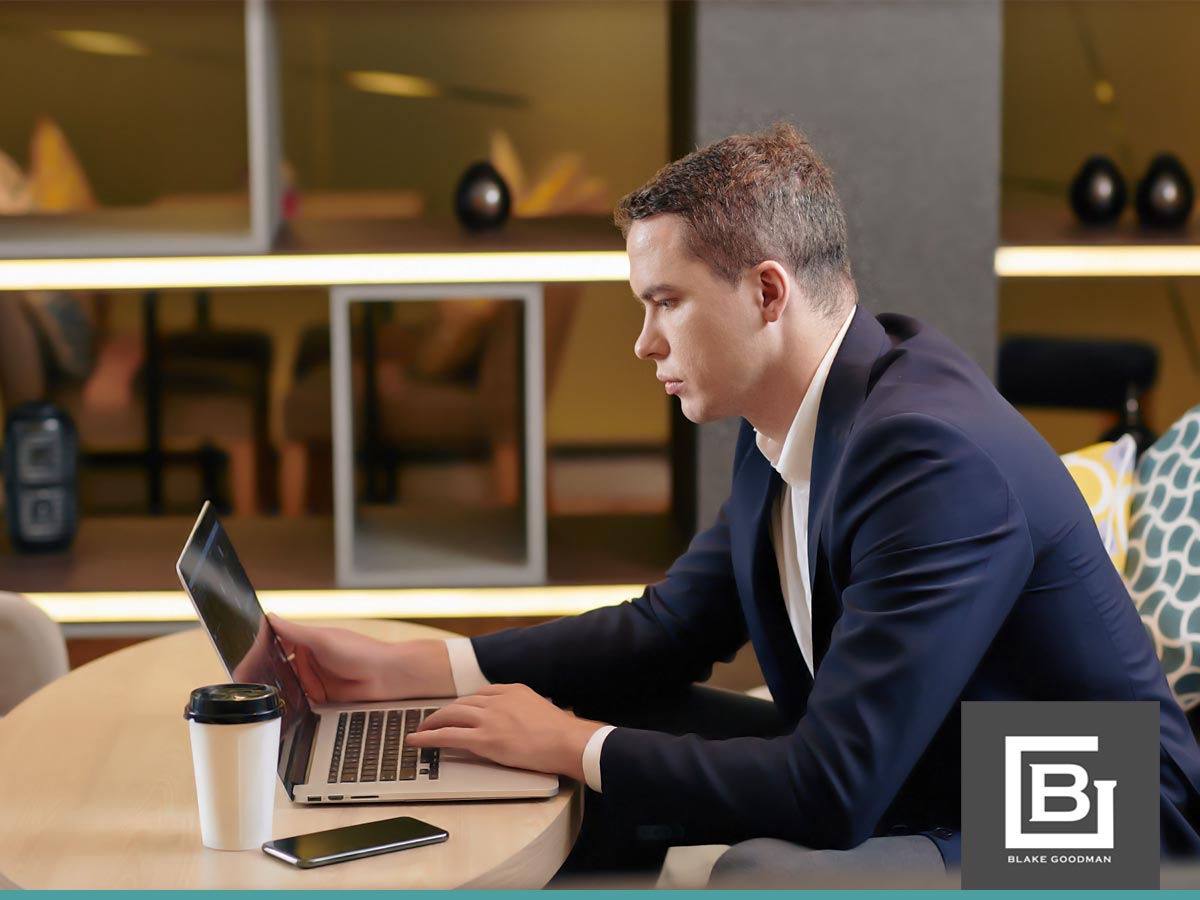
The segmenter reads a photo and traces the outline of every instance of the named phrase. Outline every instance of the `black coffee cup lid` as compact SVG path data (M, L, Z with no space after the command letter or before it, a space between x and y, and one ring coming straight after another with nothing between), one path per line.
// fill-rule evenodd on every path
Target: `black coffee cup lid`
M244 724L282 718L283 704L276 687L263 684L221 684L201 687L193 690L184 712L184 718L204 724Z

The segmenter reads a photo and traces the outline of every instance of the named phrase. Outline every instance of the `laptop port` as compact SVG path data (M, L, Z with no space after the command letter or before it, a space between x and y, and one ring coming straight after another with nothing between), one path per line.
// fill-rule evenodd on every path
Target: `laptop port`
M307 797L308 802L321 802L321 796L311 796L311 795Z
M378 795L353 795L349 798L352 800L374 799L378 799Z
M336 795L332 794L328 796L328 800L332 801L339 800L343 800L345 796L340 794Z

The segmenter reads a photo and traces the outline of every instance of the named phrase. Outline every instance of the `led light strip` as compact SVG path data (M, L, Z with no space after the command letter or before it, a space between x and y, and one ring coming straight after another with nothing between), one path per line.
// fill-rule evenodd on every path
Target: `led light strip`
M1008 246L998 248L995 254L995 272L1000 277L1181 277L1200 276L1200 246L1177 245L1141 246Z
M580 252L378 254L22 260L0 260L0 290L101 290L224 287L269 287L415 283L562 282L628 281L628 258L622 251L584 251ZM1200 245L1127 246L1002 246L995 251L995 272L1000 277L1200 277Z
M506 253L426 253L150 258L0 260L0 290L95 290L346 285L407 283L572 282L628 281L629 263L624 251L584 251L578 252Z
M643 593L644 585L606 585L469 589L317 590L268 590L257 592L264 609L284 616L303 618L436 618L548 616L571 615L619 603ZM138 623L195 621L195 613L183 590L168 591L28 593L24 595L60 624L96 623Z

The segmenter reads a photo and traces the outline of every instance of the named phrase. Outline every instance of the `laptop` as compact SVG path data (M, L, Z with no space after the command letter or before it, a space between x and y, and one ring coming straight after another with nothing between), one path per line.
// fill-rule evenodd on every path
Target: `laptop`
M405 748L405 737L428 715L454 698L318 705L311 703L266 617L228 537L209 502L205 502L175 568L230 677L237 682L264 683L276 686L284 703L277 772L291 800L311 804L553 797L558 791L558 776L504 767L461 750Z

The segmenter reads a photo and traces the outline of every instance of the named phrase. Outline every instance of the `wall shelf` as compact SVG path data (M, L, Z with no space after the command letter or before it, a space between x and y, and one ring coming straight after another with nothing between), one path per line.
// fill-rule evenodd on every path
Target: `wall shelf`
M177 256L34 259L0 259L0 290L116 290L400 284L628 281L629 266L620 235L606 217L573 217L511 221L493 233L469 234L452 221L380 220L296 221L283 226L271 253L254 255L197 255L185 252L186 238L178 237ZM1200 225L1158 234L1129 224L1107 229L1085 228L1067 215L1005 213L994 267L999 278L1200 277ZM204 219L192 218L190 227L202 230Z
M0 290L135 290L146 289L396 284L627 281L629 269L620 235L606 218L515 220L493 233L470 235L454 223L355 221L293 223L283 230L273 252L262 255L212 256L183 255L158 257L0 260Z
M1001 245L995 253L996 276L1005 278L1200 277L1200 227L1192 225L1180 230L1153 231L1138 227L1127 215L1124 223L1109 227L1086 227L1073 220L1066 209L1051 211L1005 211L1002 216Z
M549 518L550 584L512 587L337 589L335 577L333 523L331 518L230 517L224 521L264 607L286 616L309 617L451 618L542 617L573 614L639 596L645 585L660 579L667 560L682 548L668 534L666 516L625 515L621 516L554 516ZM193 516L122 516L85 518L70 549L50 556L14 553L0 533L0 585L26 595L75 636L145 636L196 625L195 614L173 568ZM633 535L633 549L621 540Z

